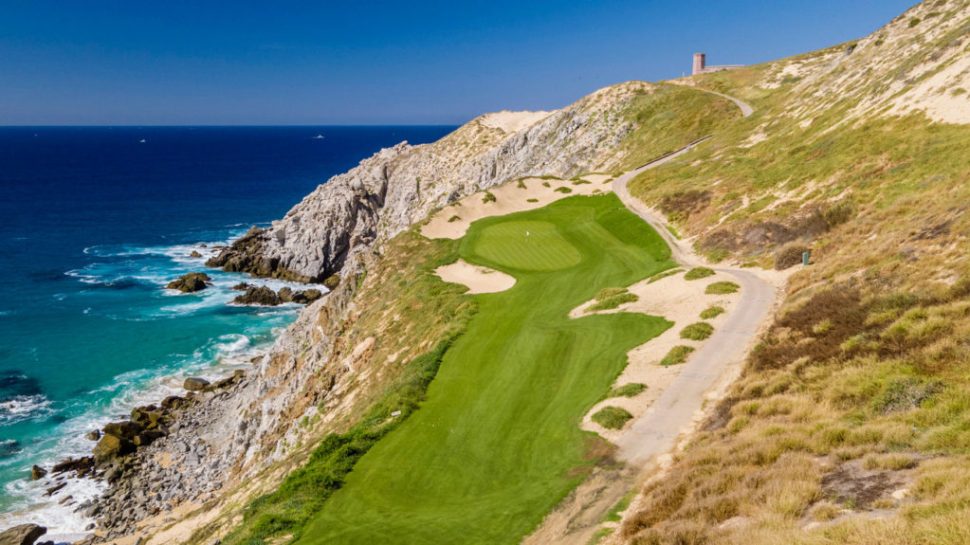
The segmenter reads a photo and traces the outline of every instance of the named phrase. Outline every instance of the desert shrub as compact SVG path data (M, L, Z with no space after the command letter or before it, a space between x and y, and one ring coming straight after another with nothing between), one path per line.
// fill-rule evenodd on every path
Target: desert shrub
M518 179L516 182L516 183L517 188L523 189L527 189L527 187L523 179Z
M566 194L572 193L572 189L568 187L564 186L555 189L554 191L561 193Z
M711 295L720 295L736 293L740 289L739 285L733 282L725 281L713 283L707 286L704 293Z
M689 270L683 277L687 280L694 280L706 278L714 275L715 273L712 269L705 267L696 267Z
M774 267L777 270L784 270L801 263L803 252L808 251L808 247L800 244L792 244L784 247L776 253Z
M486 204L496 202L497 200L496 196L492 193L488 191L486 191L482 199L482 202Z
M709 191L693 190L685 190L668 194L661 198L659 205L661 211L674 221L681 221L685 220L692 214L704 209L711 202L711 194Z
M613 406L608 406L601 409L591 416L592 420L601 426L608 429L620 429L632 418L632 414L622 408Z
M552 186L550 184L548 181L543 181L542 184L542 186L547 188Z
M920 24L921 23L921 19L917 17L913 17L909 19L908 24L908 28L912 28Z
M705 320L712 319L724 313L725 309L720 306L714 305L709 307L700 313L700 318Z
M705 322L697 322L687 326L681 330L680 335L681 338L698 341L707 339L713 332L714 328L709 324Z
M572 185L587 185L592 183L587 180L581 179L582 178L572 179Z
M662 279L682 272L682 269L678 268L673 268L675 269L670 269L656 273L648 279L648 283L652 283Z
M854 210L850 202L841 202L829 208L823 213L823 217L829 229L831 229L850 220L854 214Z
M530 203L536 203L540 201L536 198L529 198L525 200Z
M462 220L461 219L461 217L457 215L452 215L448 220L449 224L450 223Z
M689 354L696 350L692 347L683 345L679 345L672 348L664 357L660 362L660 365L667 366L681 364L685 362Z
M637 301L638 297L634 294L629 292L624 288L604 288L597 294L595 303L587 308L586 311L589 312L614 309L623 304Z
M609 392L608 397L633 397L640 394L647 389L647 385L640 383L628 383L621 386L614 388Z

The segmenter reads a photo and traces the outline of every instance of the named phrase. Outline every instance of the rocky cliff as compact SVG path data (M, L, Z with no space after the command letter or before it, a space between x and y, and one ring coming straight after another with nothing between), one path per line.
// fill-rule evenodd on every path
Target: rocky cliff
M621 161L620 144L638 125L626 112L634 98L654 91L657 87L643 82L630 82L602 89L561 110L550 112L503 112L478 117L436 143L416 146L403 142L362 161L359 166L324 183L266 230L253 230L211 261L211 265L236 271L308 281L320 281L339 272L348 263L356 261L356 255L376 242L386 240L428 215L430 211L472 193L525 175L553 175L563 177L609 168Z

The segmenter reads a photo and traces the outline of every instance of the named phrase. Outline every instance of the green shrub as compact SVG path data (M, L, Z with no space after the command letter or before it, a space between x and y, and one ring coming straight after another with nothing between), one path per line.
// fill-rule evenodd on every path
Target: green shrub
M456 215L452 215L448 220L449 223L459 221L461 220L460 216Z
M655 274L649 278L648 283L652 283L662 279L673 275L683 271L683 269L679 268L673 268L675 269L670 269Z
M526 201L530 203L536 203L540 201L536 198L528 198Z
M733 282L725 281L711 283L705 290L705 294L716 295L731 294L735 293L741 289L739 285Z
M561 193L566 194L572 193L572 189L568 187L564 186L555 189L554 191Z
M551 187L550 183L547 181L543 181L542 183L543 187Z
M488 191L486 191L483 197L482 202L486 204L494 202L498 201L497 200L496 196L492 193Z
M604 288L596 295L596 302L585 310L589 312L614 309L623 304L637 301L638 297L634 294L630 293L624 288Z
M571 180L572 185L587 185L592 183L588 181L580 178L579 178Z
M705 322L697 322L687 326L681 330L680 335L681 338L698 341L707 339L713 332L714 328L709 324Z
M527 187L523 180L524 179L518 179L516 182L516 186L521 189L527 189Z
M685 274L684 278L687 280L695 280L704 278L709 277L716 273L711 269L706 267L696 267L691 269Z
M647 385L640 383L628 383L621 386L614 388L609 392L608 397L635 397L647 389Z
M592 415L592 420L601 426L608 429L620 429L632 418L632 414L621 408L612 406L608 406L601 409Z
M706 320L712 319L724 313L725 309L720 306L714 305L709 307L700 313L700 318Z
M660 362L660 365L667 366L681 364L685 362L689 354L695 350L693 347L681 345L679 345L672 348L664 357Z

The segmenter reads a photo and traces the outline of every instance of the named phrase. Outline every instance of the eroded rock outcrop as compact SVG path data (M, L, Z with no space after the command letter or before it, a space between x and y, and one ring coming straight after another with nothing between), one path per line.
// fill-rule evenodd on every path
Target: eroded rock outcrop
M376 243L391 237L426 216L433 209L480 190L526 175L543 174L566 176L607 168L621 160L622 141L635 127L624 109L635 97L652 91L650 83L630 82L603 89L566 108L547 114L505 112L481 116L433 144L411 146L406 142L384 149L344 174L335 176L318 188L267 229L254 228L206 263L211 266L263 276L319 282L342 270L347 263L355 263L360 252ZM523 122L510 123L507 118L520 116Z

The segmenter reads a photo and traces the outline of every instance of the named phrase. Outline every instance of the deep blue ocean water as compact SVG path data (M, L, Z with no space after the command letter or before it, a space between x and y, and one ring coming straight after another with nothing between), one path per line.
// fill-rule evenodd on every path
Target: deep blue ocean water
M85 521L57 501L73 494L75 504L99 492L96 483L77 482L48 500L40 490L50 483L26 481L30 466L89 452L93 445L82 434L126 413L135 405L157 401L190 374L215 375L246 364L253 353L271 343L276 333L295 318L297 307L258 308L226 305L235 293L227 289L244 275L209 271L216 285L198 294L176 295L163 288L166 282L187 271L202 270L203 259L189 257L194 249L206 255L250 226L279 218L314 187L382 148L406 139L413 144L437 140L452 127L345 127L127 128L0 128L0 413L0 530L23 519L47 524L55 534L81 531Z

